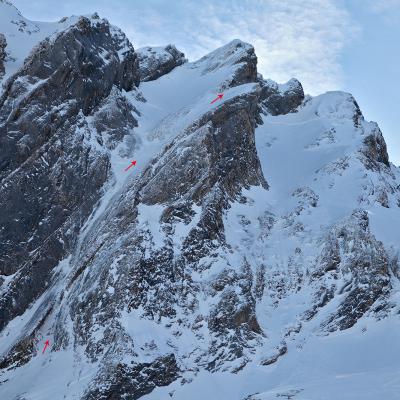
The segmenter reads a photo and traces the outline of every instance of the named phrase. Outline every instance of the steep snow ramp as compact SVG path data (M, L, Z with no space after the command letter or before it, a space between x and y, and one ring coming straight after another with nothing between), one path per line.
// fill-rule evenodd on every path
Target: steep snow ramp
M139 89L144 101L138 100L135 91L127 95L132 104L141 114L138 127L134 136L136 144L135 149L139 167L131 174L134 175L145 168L150 160L186 128L208 113L213 112L235 97L256 91L258 86L256 74L250 76L242 75L242 70L253 70L256 66L256 59L253 47L243 42L236 40L228 44L204 57L198 61L177 66L173 70L154 80L140 83ZM164 59L164 53L146 48L139 50L139 56L150 51L153 56ZM223 89L224 97L219 101L213 104L210 103ZM222 58L218 65L218 53ZM239 80L234 80L235 76L241 76ZM244 84L238 84L241 80Z
M42 335L50 338L56 360L43 366L45 373L63 363L83 357L78 374L84 374L90 382L82 380L81 385L70 385L78 379L75 373L65 374L63 386L58 380L57 392L47 389L47 396L82 396L86 399L98 398L100 394L114 393L112 382L122 376L149 371L149 384L144 390L151 391L155 385L164 385L177 378L177 371L188 354L188 347L175 340L171 330L150 318L152 313L159 313L173 324L178 314L187 312L183 293L175 281L175 274L187 261L195 266L202 262L206 270L212 262L209 253L218 255L218 244L223 238L221 215L230 198L236 197L243 186L265 185L255 151L254 131L260 87L256 81L234 86L232 79L247 61L240 55L240 64L225 64L206 73L207 63L185 64L156 80L140 84L141 91L124 92L139 116L138 127L130 133L139 167L124 181L122 167L116 178L118 192L112 186L77 241L76 251L52 277L49 293L54 294L50 308L45 295L33 303L36 312L32 314L29 310L4 329L3 334L8 336L17 324L22 334L4 344L3 368L19 366L17 374L7 373L19 381L27 377L19 388L10 382L5 389L8 396L26 392L34 396L42 394L42 386L33 384L31 377L37 365L39 353L31 341L34 336ZM223 334L229 342L229 329L240 329L256 343L257 325L251 312L238 325L226 314L227 325ZM155 340L156 346L150 352L136 348L141 343L136 334L150 328L160 333ZM200 356L203 364L209 362L209 342L205 335L191 357ZM110 96L93 115L79 117L91 133L97 119L103 113ZM100 342L108 343L113 334L120 338L105 358ZM196 337L189 328L197 314L187 316L185 333L196 347ZM152 370L159 371L160 367L165 369L168 379L154 381ZM224 84L226 88L224 98L216 104L210 103ZM181 349L174 358L169 352L171 340ZM95 291L104 300L87 303L86 296L92 296ZM152 287L144 289L154 279L165 284L154 291ZM139 390L132 381L124 390L134 395ZM244 296L238 302L238 314L242 303L253 307L252 301ZM202 277L191 284L196 291L202 287ZM111 162L118 161L118 168L111 167L116 175L121 159L111 156ZM143 295L130 297L129 292L139 290ZM237 368L243 361L232 362L229 368ZM214 322L212 330L218 336L218 323ZM82 337L87 337L87 345L81 348ZM235 338L232 344L246 350ZM213 238L208 232L211 223L214 227ZM235 44L233 49L241 53L242 47ZM135 236L138 240L132 247L129 243ZM107 318L100 317L108 306ZM211 317L218 321L215 309ZM146 276L140 275L145 264ZM208 311L206 300L201 307ZM173 96L165 95L168 87ZM81 309L84 303L89 315ZM74 321L71 325L70 311ZM181 175L173 177L179 170ZM244 272L240 278L246 280ZM100 381L109 383L101 386Z

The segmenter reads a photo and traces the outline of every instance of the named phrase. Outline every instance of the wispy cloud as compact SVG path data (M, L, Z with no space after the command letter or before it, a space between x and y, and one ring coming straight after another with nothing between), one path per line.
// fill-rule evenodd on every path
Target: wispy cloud
M254 45L259 59L259 70L266 77L282 82L294 76L301 80L307 91L313 93L342 88L342 72L339 59L342 50L346 44L357 32L346 10L338 6L338 2L333 0L281 1L276 0L260 1L236 1L211 3L205 0L193 2L178 2L180 7L170 5L168 13L155 7L148 7L143 10L145 17L130 26L128 30L133 43L141 46L149 44L153 45L172 41L185 52L190 59L195 59L235 38L246 41Z
M135 47L173 43L187 54L189 59L194 60L235 38L254 44L259 61L259 70L266 77L282 82L296 76L303 84L307 93L316 94L329 90L344 89L354 92L369 117L385 124L392 159L400 164L400 143L398 139L397 109L399 92L396 87L399 52L396 39L399 35L400 0L178 0L69 0L55 4L54 0L12 0L27 18L43 20L56 20L69 15L89 14L95 11L123 29L127 33ZM371 35L379 37L371 41ZM374 55L380 49L378 58ZM385 95L381 96L384 87Z

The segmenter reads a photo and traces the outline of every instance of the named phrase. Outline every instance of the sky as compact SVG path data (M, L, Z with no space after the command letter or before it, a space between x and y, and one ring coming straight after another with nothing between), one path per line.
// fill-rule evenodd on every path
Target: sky
M69 0L64 2L47 0L12 0L23 15L31 20L54 21L65 16L98 13L123 30L136 48L147 46L157 46L171 43L184 52L189 60L194 60L236 38L251 43L255 48L258 59L258 70L266 77L282 83L294 76L301 81L307 94L317 95L330 90L343 90L353 94L360 106L366 119L378 122L385 137L391 161L400 166L400 125L398 116L400 101L400 0L167 0Z

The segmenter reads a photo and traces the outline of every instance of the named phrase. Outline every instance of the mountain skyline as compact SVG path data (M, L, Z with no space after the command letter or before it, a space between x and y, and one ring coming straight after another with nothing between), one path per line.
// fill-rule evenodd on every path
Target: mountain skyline
M167 4L161 0L135 1L117 0L113 2L90 0L83 2L75 0L56 5L53 0L40 0L33 2L26 0L17 0L13 3L31 20L56 21L65 16L98 13L122 29L136 47L175 44L192 61L236 38L254 44L259 61L259 72L278 82L284 82L294 77L301 81L307 94L316 95L329 90L344 90L354 95L367 118L378 122L385 134L391 159L396 165L400 165L400 134L397 122L397 106L400 102L400 88L397 75L400 62L400 45L397 39L400 35L400 0L291 0L281 1L237 0L213 2L208 0L194 1L171 1Z

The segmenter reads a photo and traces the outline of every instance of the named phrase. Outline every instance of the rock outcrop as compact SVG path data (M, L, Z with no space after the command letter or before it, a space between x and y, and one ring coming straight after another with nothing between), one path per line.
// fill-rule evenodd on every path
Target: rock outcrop
M6 39L4 35L0 33L0 77L4 74L5 70L4 63L6 56L6 50L7 43Z
M301 84L297 79L292 79L285 84L280 85L273 81L269 80L261 80L262 92L261 96L262 104L268 113L275 116L295 111L300 106L304 99L304 92Z
M154 80L168 73L178 66L182 65L183 63L187 62L184 53L180 52L174 45L168 45L165 47L147 47L138 49L137 52L139 65L140 81L149 81Z

